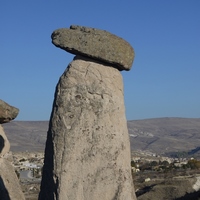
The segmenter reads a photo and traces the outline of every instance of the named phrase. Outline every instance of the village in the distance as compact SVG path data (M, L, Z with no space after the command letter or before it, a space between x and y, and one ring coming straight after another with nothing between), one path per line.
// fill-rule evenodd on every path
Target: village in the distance
M142 172L169 172L174 170L175 171L182 171L182 175L183 174L183 170L188 172L190 175L189 171L192 170L199 169L200 167L200 161L192 157L188 158L172 158L158 155L154 153L147 151L132 151L131 159L131 163L130 164L132 169L132 173L135 174ZM43 165L44 161L44 153L40 152L30 152L26 151L28 152L16 152L12 153L13 158L12 162L15 168L17 175L22 182L37 182L41 180L42 170ZM145 181L151 180L148 177L147 180L145 178L144 181Z
M189 178L200 177L200 170L199 172L200 165L200 161L192 157L190 158L172 158L158 155L154 153L147 151L132 151L131 160L131 166L133 179L137 196L139 196L146 192L145 190L151 185L169 179L171 180L175 178L177 179L175 180ZM20 181L21 186L24 193L27 199L36 199L40 189L40 184L42 175L42 171L44 159L44 152L27 152L13 152L12 155L14 168L17 175ZM192 186L195 191L198 191L200 188L200 178L198 178Z

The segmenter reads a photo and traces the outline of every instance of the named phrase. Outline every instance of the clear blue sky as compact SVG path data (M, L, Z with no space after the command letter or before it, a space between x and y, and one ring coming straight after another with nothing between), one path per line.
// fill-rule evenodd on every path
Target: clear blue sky
M68 28L72 24L87 26L106 30L119 36L125 39L134 47L136 55L134 63L131 71L122 73L124 79L126 115L128 120L161 117L183 117L200 118L200 0L126 0L122 1L106 0L97 1L97 0L74 1L62 0L56 1L50 0L46 1L36 0L32 1L28 0L23 0L13 1L9 0L7 1L1 1L0 10L1 27L0 38L0 67L1 71L0 75L1 99L19 108L20 112L16 120L49 120L54 96L55 87L59 78L67 66L72 60L74 56L54 46L51 42L51 33L56 29L65 27Z

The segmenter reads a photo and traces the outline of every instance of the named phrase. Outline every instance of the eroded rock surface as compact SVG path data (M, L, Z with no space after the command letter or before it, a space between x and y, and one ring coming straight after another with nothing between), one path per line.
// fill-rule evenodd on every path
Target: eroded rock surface
M6 123L10 121L15 118L18 115L19 109L16 108L12 106L1 100L0 101L0 200L25 200L24 195L19 184L19 180L16 175L13 165L9 161L9 156L6 154L9 152L10 148L10 144L7 138L3 128L1 125L2 123Z
M104 65L83 57L76 57L63 74L58 83L56 89L54 102L49 127L46 145L45 158L41 188L39 200L51 200L53 199L60 200L136 200L132 181L130 161L130 144L125 115L122 77L119 71L112 67Z
M2 157L7 153L9 152L10 148L10 144L5 134L3 127L0 125L0 157Z
M24 195L19 184L19 181L17 177L13 167L11 163L5 159L1 158L0 159L0 199L3 200L25 200Z
M16 118L17 114L18 116L19 109L12 106L8 104L2 100L0 98L0 124L8 122Z
M133 62L134 56L134 50L128 42L121 38L117 36L106 31L82 26L77 26L71 25L70 29L66 28L55 30L52 34L52 41L54 45L58 47L76 55L82 55L93 58L96 60L103 61L109 64L114 65L112 66L121 70L130 70Z

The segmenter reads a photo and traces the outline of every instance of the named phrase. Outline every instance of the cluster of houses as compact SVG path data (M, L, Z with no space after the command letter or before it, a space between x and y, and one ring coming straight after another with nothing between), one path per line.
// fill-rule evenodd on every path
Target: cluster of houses
M31 153L25 152L27 153L18 153L13 156L13 164L15 168L16 174L17 172L18 178L22 181L41 181L43 163L44 157L43 153Z
M190 165L187 164L190 163L191 160L196 160L193 158L173 158L156 155L155 153L140 151L142 152L132 152L132 159L131 163L132 171L135 173L142 171L148 170L151 171L161 171L169 169L174 169L181 168L187 166L189 169Z
M185 166L188 166L188 163L193 163L190 161L195 159L191 158L189 159L183 158L172 158L160 156L150 152L139 151L141 152L132 152L131 164L132 170L133 173L137 173L143 171L162 171L170 169L179 168L181 168ZM44 154L42 153L32 153L24 152L22 153L15 153L13 157L13 164L15 168L15 170L18 176L21 181L41 181L43 163L44 159ZM200 161L197 161L199 165L200 167Z

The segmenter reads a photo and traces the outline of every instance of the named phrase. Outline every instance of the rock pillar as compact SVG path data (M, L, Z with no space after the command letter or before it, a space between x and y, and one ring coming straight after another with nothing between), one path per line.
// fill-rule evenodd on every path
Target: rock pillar
M10 149L10 144L7 138L3 128L1 125L2 123L6 123L15 118L18 114L19 110L16 108L8 104L1 100L0 101L0 199L5 200L16 200L20 199L21 200L25 200L24 194L22 192L16 173L15 173L13 165L6 159L6 156Z
M76 56L60 78L56 88L52 112L47 137L43 174L39 199L42 200L120 200L136 200L131 174L130 155L130 145L125 114L123 88L123 82L122 77L118 69L109 64L102 63L99 61L86 57L80 56Z

